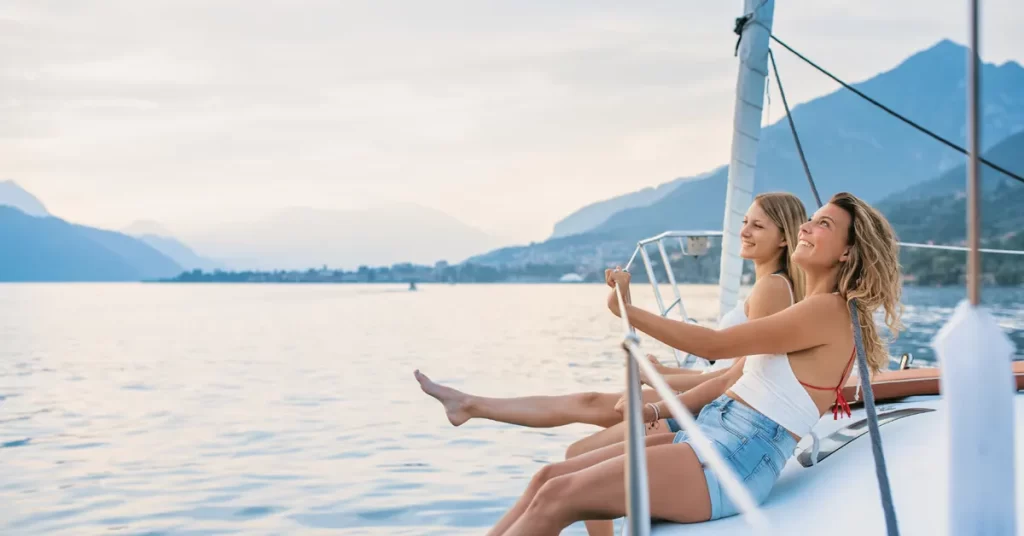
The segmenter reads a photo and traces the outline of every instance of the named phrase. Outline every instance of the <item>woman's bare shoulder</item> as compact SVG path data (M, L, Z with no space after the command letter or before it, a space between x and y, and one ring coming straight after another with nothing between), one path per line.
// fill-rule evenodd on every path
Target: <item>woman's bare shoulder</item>
M788 281L785 277L770 276L761 278L756 282L747 301L747 314L750 319L774 314L792 305L792 296Z
M789 297L790 281L785 276L773 274L773 275L759 278L755 283L751 291L751 296L758 294L781 294Z
M798 309L804 314L808 314L818 319L818 323L832 319L836 325L846 326L849 322L849 315L846 305L846 301L839 294L830 293L826 294L814 294L807 296L799 303L793 307Z

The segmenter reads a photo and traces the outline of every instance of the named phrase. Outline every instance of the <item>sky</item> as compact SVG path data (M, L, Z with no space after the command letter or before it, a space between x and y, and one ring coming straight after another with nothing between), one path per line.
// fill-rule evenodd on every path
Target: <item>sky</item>
M109 1L6 0L0 10L0 179L12 179L42 199L51 212L71 221L116 229L141 219L154 220L176 233L195 234L224 223L255 221L287 206L349 210L410 201L441 210L464 222L515 243L547 238L554 222L587 203L713 169L728 160L736 70L732 24L743 8L740 1L444 0L157 0ZM967 43L966 0L781 0L775 8L775 34L850 82L869 78L943 38ZM984 1L982 56L988 62L1024 61L1024 11L1014 6L1019 0ZM834 84L780 50L777 57L790 102L801 102L835 90ZM781 103L774 99L766 121L782 119Z

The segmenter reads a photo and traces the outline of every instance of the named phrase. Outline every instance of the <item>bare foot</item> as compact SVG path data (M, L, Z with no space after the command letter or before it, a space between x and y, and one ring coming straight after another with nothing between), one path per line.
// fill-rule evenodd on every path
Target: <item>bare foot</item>
M425 393L441 402L444 407L448 419L453 426L459 426L471 418L466 408L467 402L467 395L455 389L440 385L434 382L418 370L414 370L414 375Z

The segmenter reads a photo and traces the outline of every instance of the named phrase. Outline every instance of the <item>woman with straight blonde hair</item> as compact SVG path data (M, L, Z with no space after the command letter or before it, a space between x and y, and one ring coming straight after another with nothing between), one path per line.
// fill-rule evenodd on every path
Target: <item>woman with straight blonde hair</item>
M773 314L803 299L805 282L803 271L789 259L797 243L800 226L808 220L805 209L798 197L787 193L764 193L757 196L748 211L740 232L742 257L755 259L755 275L759 276L750 297L731 312L732 317L726 327ZM745 364L745 358L717 360L711 369L719 373L691 389L689 397L692 404L702 407L724 393L739 377ZM625 401L623 396L615 406L618 422L612 426L594 433L573 443L566 451L566 459L574 458L595 450L624 441L626 428L622 418ZM673 418L657 419L648 428L647 435L677 433L682 430ZM612 536L615 530L611 520L587 520L586 525L589 536ZM779 244L780 249L773 263L757 262L761 255L757 254L765 242ZM781 297L774 306L764 307L765 296L777 292ZM770 221L777 229L778 236L769 227L764 221ZM788 279L785 292L777 283ZM667 411L659 409L656 417L667 415ZM765 233L772 237L764 241Z

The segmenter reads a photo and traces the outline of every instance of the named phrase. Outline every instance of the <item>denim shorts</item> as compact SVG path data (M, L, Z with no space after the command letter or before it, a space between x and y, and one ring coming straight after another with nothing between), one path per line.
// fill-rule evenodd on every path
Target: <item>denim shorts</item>
M794 453L797 441L787 430L755 410L723 394L702 409L696 420L700 428L725 460L727 465L744 484L759 505L765 501L789 458ZM703 465L710 498L712 520L734 515L738 513L737 507L724 492L719 480L702 456L694 449L698 458ZM677 431L672 443L691 443L685 431ZM670 421L670 426L678 428L678 424Z

